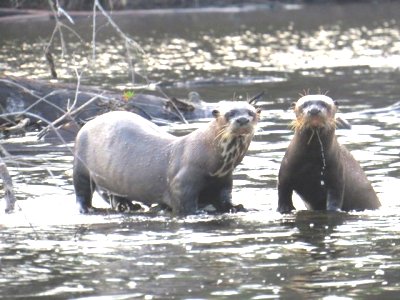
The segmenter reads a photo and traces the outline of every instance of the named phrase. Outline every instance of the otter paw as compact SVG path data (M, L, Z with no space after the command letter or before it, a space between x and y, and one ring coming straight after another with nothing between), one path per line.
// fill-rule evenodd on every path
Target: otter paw
M97 208L90 206L80 206L79 211L82 214L96 213L98 210Z
M291 205L279 205L277 211L282 214L288 214L292 212L292 211L296 209Z
M332 212L341 212L342 210L340 208L336 207L329 207L328 206L327 211Z
M245 208L244 207L242 204L237 204L239 205L233 205L230 211L233 213L242 212L247 212L249 211Z
M127 212L131 211L131 203L128 201L118 201L115 205L115 210L118 212Z
M115 201L114 202L114 208L117 212L121 212L121 213L137 211L143 208L142 207L140 204L136 203L134 204L130 201L126 199L120 199Z

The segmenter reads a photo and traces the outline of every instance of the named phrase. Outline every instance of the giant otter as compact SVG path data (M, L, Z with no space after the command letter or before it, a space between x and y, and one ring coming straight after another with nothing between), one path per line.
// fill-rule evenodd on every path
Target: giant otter
M356 210L375 209L379 207L380 203L371 185L359 164L345 147L338 143L335 133L335 114L337 110L337 105L331 98L324 95L308 95L299 99L295 105L294 110L296 118L293 122L294 136L285 154L280 167L278 179L278 212L287 213L294 209L292 201L292 192L296 191L305 203L307 208L313 210L345 211Z
M214 119L204 127L182 137L176 137L165 132L149 121L135 114L127 112L110 112L93 119L83 126L77 135L74 156L73 179L77 202L81 213L88 213L92 208L92 194L96 187L118 197L117 199L139 201L147 205L158 203L170 207L175 215L195 214L200 208L212 204L217 212L228 212L235 209L231 201L232 181L232 171L242 160L248 148L260 116L260 110L245 102L222 102L217 110L213 111Z

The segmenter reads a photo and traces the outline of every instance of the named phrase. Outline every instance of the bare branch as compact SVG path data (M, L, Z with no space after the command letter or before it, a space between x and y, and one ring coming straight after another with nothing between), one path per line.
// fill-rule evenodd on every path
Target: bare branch
M108 21L121 37L122 38L128 42L128 44L129 44L134 47L135 50L143 54L145 53L141 46L131 38L124 33L113 20L100 4L98 0L95 0L94 5L96 7L100 10L102 14L106 17Z
M0 177L2 177L5 196L6 204L5 213L9 213L13 211L15 206L15 201L16 201L14 192L13 183L10 174L9 174L7 166L1 157L0 158Z
M55 27L55 31L58 31L60 36L60 40L62 49L62 56L63 58L66 53L66 49L65 42L62 30L60 25L62 22L60 21L56 10L55 10L53 2L50 0L48 0L48 3L53 13L56 23ZM49 48L50 44L50 42L48 46L47 48Z
M93 8L93 22L92 26L93 31L92 36L92 61L94 65L96 58L96 49L95 45L96 31L96 3L94 3Z

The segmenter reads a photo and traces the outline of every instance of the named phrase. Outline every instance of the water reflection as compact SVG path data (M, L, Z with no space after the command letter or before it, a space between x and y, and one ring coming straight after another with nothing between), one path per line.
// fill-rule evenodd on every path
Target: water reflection
M145 48L146 55L137 59L135 69L153 81L161 81L166 92L185 97L190 90L197 90L206 100L239 99L266 89L267 95L261 103L263 111L259 129L242 164L235 171L233 196L235 203L242 203L251 210L247 213L218 216L202 215L177 220L167 215L137 214L124 215L109 213L85 216L79 215L75 207L71 179L72 155L68 149L38 142L31 136L1 143L13 155L6 160L16 185L18 204L15 214L6 215L0 209L0 291L3 297L53 299L103 297L107 299L263 299L289 298L302 299L335 297L373 299L377 297L394 298L399 291L399 205L396 200L399 172L398 132L400 120L397 107L374 114L369 109L385 107L400 100L398 61L399 50L398 3L382 5L313 6L297 10L193 14L123 15L117 18L118 24ZM376 212L342 213L325 213L301 211L301 201L294 199L299 212L284 217L277 213L276 177L282 157L292 135L288 125L293 117L290 105L302 90L309 88L315 91L321 89L340 102L340 110L353 126L351 130L338 130L339 140L349 148L366 171L384 206ZM68 52L63 59L54 48L59 74L63 80L75 81L73 66L85 71L81 81L109 88L128 88L130 79L125 47L108 26L102 27L98 35L96 64L90 69L90 19L80 18L76 26L84 41L68 36ZM0 24L0 67L7 74L48 79L48 70L41 57L52 28L46 19L26 29L26 24ZM201 121L189 125L173 124L164 128L178 136L201 126ZM97 196L94 205L107 207Z

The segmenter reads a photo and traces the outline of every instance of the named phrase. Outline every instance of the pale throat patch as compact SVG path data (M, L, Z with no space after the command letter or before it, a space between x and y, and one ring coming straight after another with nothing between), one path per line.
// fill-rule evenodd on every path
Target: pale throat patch
M221 166L214 173L210 173L211 176L222 177L233 171L233 170L239 162L240 159L244 156L246 152L252 137L251 133L250 135L239 136L235 136L223 137L219 143L219 147L221 151L221 156L223 161Z

